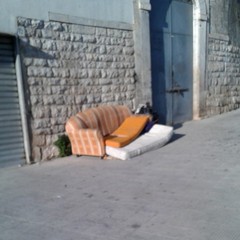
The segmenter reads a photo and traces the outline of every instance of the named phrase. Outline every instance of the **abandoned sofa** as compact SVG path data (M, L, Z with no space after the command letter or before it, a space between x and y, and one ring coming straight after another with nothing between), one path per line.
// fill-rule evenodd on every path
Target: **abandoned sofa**
M71 144L73 155L82 155L103 156L107 155L124 160L135 156L152 149L166 144L169 140L173 131L171 127L161 125L161 130L156 124L150 132L138 137L141 133L149 120L149 115L133 115L127 106L106 105L88 109L82 112L77 113L75 116L70 117L66 124L66 132L69 137ZM154 129L158 129L157 133ZM156 134L152 134L154 130ZM141 144L145 145L140 147Z
M135 139L139 135L146 124L148 120L148 116L141 116L133 115L130 110L127 106L110 106L106 105L104 106L100 106L95 108L91 108L84 111L78 113L74 116L70 117L66 124L66 132L69 137L71 144L72 149L72 153L76 155L86 155L99 156L103 157L105 154L105 146L122 147L126 145Z

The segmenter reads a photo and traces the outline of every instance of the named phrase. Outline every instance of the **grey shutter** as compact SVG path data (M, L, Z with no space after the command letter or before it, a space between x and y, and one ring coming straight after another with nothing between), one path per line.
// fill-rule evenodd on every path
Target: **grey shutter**
M18 94L17 81L16 77L15 64L14 38L0 35L0 167L6 165L14 163L21 163L25 157L24 149L22 128Z

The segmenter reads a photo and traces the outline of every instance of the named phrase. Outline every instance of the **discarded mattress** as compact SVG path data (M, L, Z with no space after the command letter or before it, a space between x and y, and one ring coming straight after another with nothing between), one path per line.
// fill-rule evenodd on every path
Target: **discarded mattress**
M125 146L131 142L139 136L146 124L149 119L149 116L143 115L133 115L135 116L130 116L126 118L119 128L115 130L112 134L109 135L104 138L105 144L107 146L118 148L121 148Z
M174 127L156 124L150 129L150 131L142 135L138 138L125 147L119 148L112 147L108 146L106 146L106 154L112 157L123 160L126 160L144 153L161 147L165 145L171 138L173 134L173 128Z

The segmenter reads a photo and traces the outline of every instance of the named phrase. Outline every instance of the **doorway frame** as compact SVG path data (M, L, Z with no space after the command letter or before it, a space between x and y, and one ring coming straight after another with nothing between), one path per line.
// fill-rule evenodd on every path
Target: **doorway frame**
M205 102L206 82L207 55L208 35L207 36L209 26L208 19L208 9L209 9L205 0L193 0L193 120L201 119L201 116L203 116L206 110Z

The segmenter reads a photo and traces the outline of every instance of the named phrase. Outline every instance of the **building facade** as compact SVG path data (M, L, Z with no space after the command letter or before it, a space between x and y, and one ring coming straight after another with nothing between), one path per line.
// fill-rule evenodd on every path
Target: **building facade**
M0 162L9 162L23 158L27 163L50 159L59 154L53 143L57 137L65 132L65 123L68 117L84 109L102 104L125 104L134 110L141 103L150 102L160 117L160 122L170 124L211 116L239 108L240 104L240 48L239 44L240 26L240 3L236 0L162 0L123 0L81 1L71 0L67 3L58 0L42 1L33 5L27 0L21 1L13 0L7 3L0 2L1 13L0 18L0 115L1 127L0 147L1 151Z

